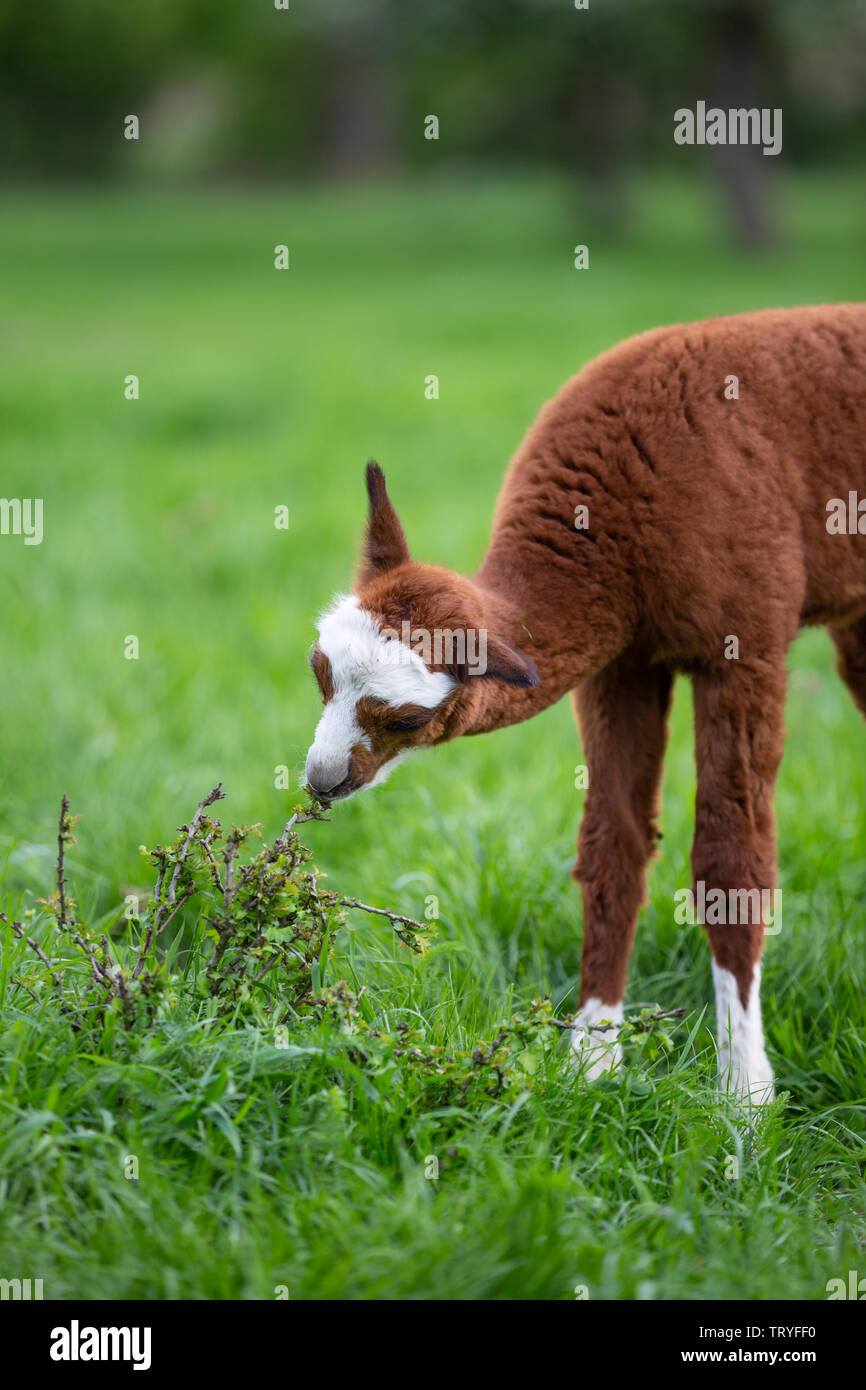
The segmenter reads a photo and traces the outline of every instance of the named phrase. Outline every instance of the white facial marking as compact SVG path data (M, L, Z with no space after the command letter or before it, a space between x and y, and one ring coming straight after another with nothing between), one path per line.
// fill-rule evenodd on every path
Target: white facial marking
M744 1100L751 1100L752 1104L765 1104L773 1099L773 1072L765 1053L762 1024L760 998L761 966L757 965L754 970L747 1008L743 1009L735 976L712 961L712 968L715 990L719 1048L719 1083L722 1089L730 1090Z
M394 708L409 703L432 709L443 701L457 683L448 674L430 672L420 657L396 637L384 637L377 621L361 607L357 595L339 596L319 622L319 647L329 659L336 690L354 690L358 698L365 695L382 700Z
M359 743L369 748L370 742L355 718L357 702L365 696L384 701L391 709L409 703L433 710L457 685L453 678L444 673L430 672L418 655L396 637L386 638L371 615L361 607L356 595L339 596L320 620L318 644L330 665L335 694L324 707L306 762L306 780L323 791L338 785L348 774L351 749ZM376 785L387 775L383 767L369 785ZM388 764L388 772L397 761L397 756Z
M587 1080L594 1080L611 1072L622 1060L622 1048L617 1039L618 1029L612 1028L601 1029L593 1026L603 1023L621 1024L623 1020L623 1003L606 1004L595 997L586 1000L576 1017L571 1036L571 1045L575 1059Z
M359 726L355 717L356 700L351 691L338 690L325 706L316 728L313 743L307 755L305 774L306 780L314 789L324 792L339 785L348 774L351 749L360 743L369 748L369 738Z

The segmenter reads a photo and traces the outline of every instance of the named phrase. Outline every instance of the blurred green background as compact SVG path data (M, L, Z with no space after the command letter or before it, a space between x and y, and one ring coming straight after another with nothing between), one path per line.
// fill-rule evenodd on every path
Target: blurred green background
M53 0L39 19L12 0L0 3L0 176L203 183L217 179L245 187L252 181L448 175L478 167L555 168L567 173L585 225L589 210L611 230L627 232L631 176L646 165L708 175L734 235L757 244L782 232L769 185L776 161L749 147L717 148L710 160L688 159L672 140L672 112L703 98L709 105L784 109L784 166L858 165L866 131L866 12L860 0L612 0L578 11L571 0L429 0L421 7L385 0L290 0L152 0L124 8L109 0ZM121 119L138 114L143 132L137 144L121 140ZM439 142L424 139L424 120L432 113L442 122Z
M11 888L41 883L61 791L85 817L81 868L103 910L138 871L137 844L165 836L216 779L226 782L231 817L278 826L294 796L273 786L278 765L299 776L318 708L305 660L317 611L350 580L363 514L362 466L370 454L381 460L417 556L469 570L480 560L503 467L543 401L599 350L652 325L773 305L862 298L866 281L864 7L849 3L645 3L617 0L582 11L540 0L405 7L387 0L310 6L155 0L141 8L57 0L44 22L11 5L0 6L0 168L5 184L0 253L5 325L0 397L2 494L44 498L46 538L38 548L3 537L1 826ZM579 746L565 705L527 727L420 759L376 795L390 808L428 788L442 805L465 796L523 797L527 767L548 762L550 797L571 839L580 800L570 784ZM784 109L783 154L674 146L673 111L700 98ZM363 803L342 808L327 841L334 855L377 833ZM590 245L590 270L573 269L574 244ZM289 245L291 269L274 270L274 246ZM440 116L440 140L424 140L425 115ZM123 139L124 117L139 115L140 140ZM274 529L274 507L289 505L290 530ZM123 398L127 374L140 377L140 400ZM140 660L124 660L124 637L139 637ZM839 695L839 720L856 737L856 722ZM440 377L439 400L423 395L428 373ZM823 639L815 637L818 667L830 679Z

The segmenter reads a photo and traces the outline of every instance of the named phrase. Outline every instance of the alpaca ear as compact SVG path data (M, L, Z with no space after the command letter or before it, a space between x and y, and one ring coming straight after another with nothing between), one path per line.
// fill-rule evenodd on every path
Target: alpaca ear
M499 680L515 687L535 687L540 685L540 678L533 662L503 640L487 633L486 669L482 672L468 671L468 676Z
M402 527L387 492L384 475L378 464L370 459L366 469L366 483L369 501L369 513L361 569L358 582L362 584L410 560L409 550Z

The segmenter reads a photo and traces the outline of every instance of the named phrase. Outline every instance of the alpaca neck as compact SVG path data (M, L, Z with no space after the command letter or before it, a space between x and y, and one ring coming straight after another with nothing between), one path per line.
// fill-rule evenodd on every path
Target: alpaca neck
M484 626L532 660L539 675L540 684L532 687L516 687L499 680L476 677L470 679L464 703L462 727L454 731L461 734L481 733L520 722L531 717L559 700L575 683L576 671L556 622L526 609L525 605L495 589L479 587L484 607Z
M485 626L533 661L541 681L537 687L514 687L497 680L473 679L467 710L467 725L460 733L484 732L526 720L553 704L588 676L602 669L624 649L632 629L627 600L614 581L605 586L599 573L590 573L576 560L573 569L552 568L526 561L521 564L512 547L502 548L495 536L474 582L482 601Z

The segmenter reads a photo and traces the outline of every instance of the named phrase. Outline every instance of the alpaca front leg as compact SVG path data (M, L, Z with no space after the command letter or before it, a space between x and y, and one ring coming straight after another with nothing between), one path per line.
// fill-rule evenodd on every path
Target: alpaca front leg
M760 998L761 956L769 917L778 930L773 789L783 747L784 665L765 659L758 668L739 664L715 675L703 675L694 680L698 775L692 864L696 901L703 904L701 915L712 950L718 1033L719 1086L756 1105L773 1098L773 1073L764 1048Z
M584 927L580 1003L572 1035L574 1060L588 1080L614 1070L623 1057L616 1025L622 1022L625 984L638 913L646 894L645 868L659 834L654 827L671 689L671 674L664 668L633 667L619 661L577 688L574 699L589 777L588 793L578 843L578 858L572 874L582 885Z

